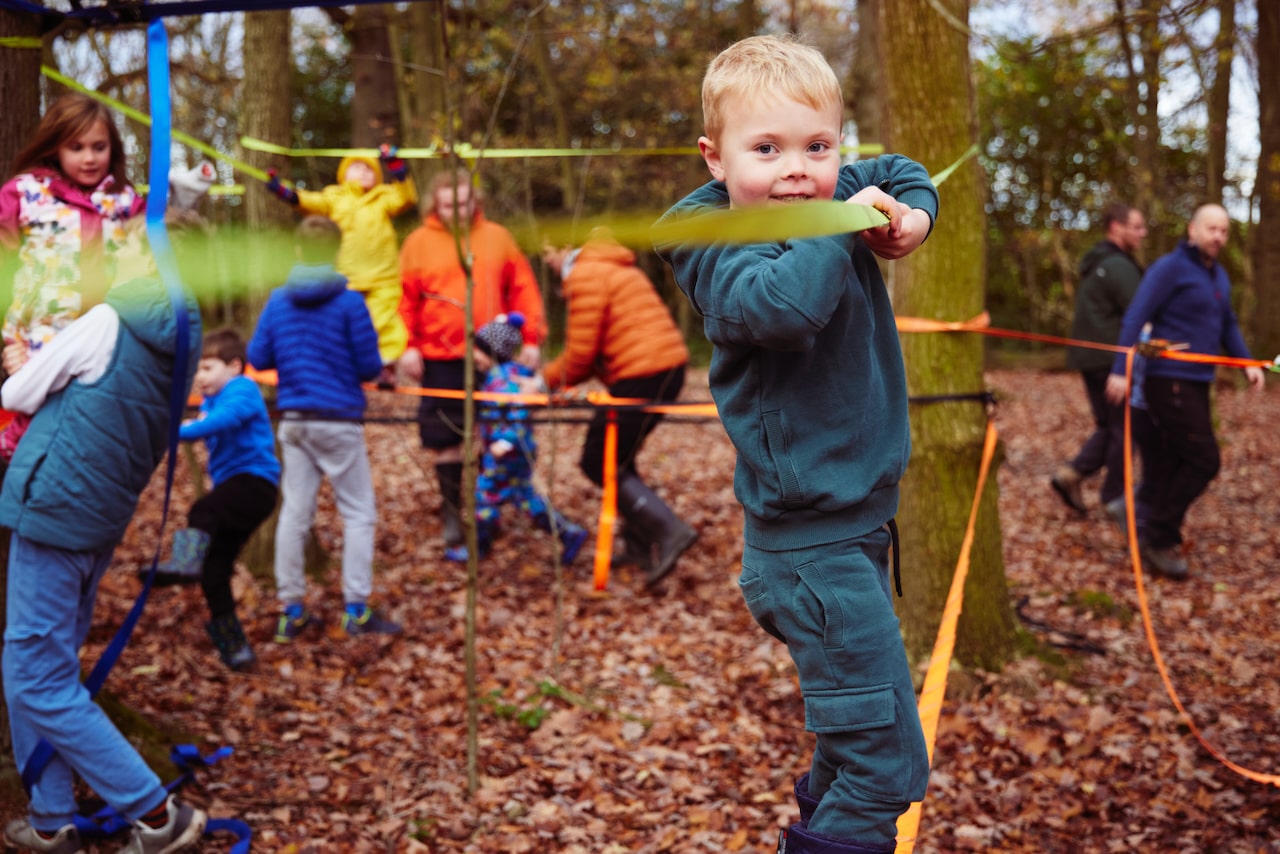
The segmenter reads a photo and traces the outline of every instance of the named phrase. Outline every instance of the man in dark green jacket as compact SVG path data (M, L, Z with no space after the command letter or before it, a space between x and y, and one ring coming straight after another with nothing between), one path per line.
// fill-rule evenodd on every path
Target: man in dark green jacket
M1118 338L1123 316L1141 281L1143 269L1133 256L1146 236L1147 228L1143 214L1125 203L1115 202L1105 209L1103 218L1107 236L1084 255L1079 266L1079 288L1076 296L1071 338L1113 345ZM1123 511L1123 407L1108 403L1105 394L1106 379L1111 369L1113 353L1104 350L1069 348L1067 366L1081 372L1088 400L1095 422L1095 430L1084 443L1073 460L1060 466L1051 479L1051 485L1066 504L1082 515L1087 511L1082 492L1082 480L1105 467L1106 471L1099 496L1107 511L1119 518Z

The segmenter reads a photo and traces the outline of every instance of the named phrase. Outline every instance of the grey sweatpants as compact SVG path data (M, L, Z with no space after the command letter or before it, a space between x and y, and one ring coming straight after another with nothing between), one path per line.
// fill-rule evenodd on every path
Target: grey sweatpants
M296 420L285 419L280 422L278 433L282 451L281 506L276 534L275 571L278 599L285 604L302 602L305 594L304 553L306 538L313 522L322 478L329 477L344 529L342 564L343 594L345 603L365 603L371 594L376 507L370 468L362 424L356 422Z

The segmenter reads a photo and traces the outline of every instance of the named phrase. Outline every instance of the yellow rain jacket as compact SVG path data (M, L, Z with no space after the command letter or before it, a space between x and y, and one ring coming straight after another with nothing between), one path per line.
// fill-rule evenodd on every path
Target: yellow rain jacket
M327 216L339 226L343 237L335 268L348 278L348 288L362 293L378 334L379 348L384 364L393 363L403 352L407 344L407 331L399 314L401 294L400 253L392 218L417 205L417 191L411 176L402 181L384 182L381 166L375 157L349 156L340 161L337 173L338 183L314 192L298 188L298 208L302 213ZM348 168L353 162L361 162L371 167L379 182L367 191L345 179Z

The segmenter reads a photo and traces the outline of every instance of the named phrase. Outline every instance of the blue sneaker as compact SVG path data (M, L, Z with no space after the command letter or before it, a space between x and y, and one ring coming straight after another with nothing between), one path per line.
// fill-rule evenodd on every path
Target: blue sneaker
M561 564L568 567L576 558L588 537L588 531L583 527L571 522L565 522L559 530L559 536L562 548L561 557Z
M300 606L289 606L280 616L274 639L278 643L290 643L304 631L308 626L317 621L304 609Z
M343 615L342 627L349 636L372 634L398 634L402 632L402 627L398 624L377 614L375 610L366 605L361 612L353 613L350 609Z
M452 562L465 563L468 559L468 548L464 545L450 546L445 549L444 554L444 558Z

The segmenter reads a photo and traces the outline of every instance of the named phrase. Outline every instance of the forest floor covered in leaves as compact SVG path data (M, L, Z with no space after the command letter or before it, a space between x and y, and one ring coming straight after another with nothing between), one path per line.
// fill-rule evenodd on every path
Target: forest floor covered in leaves
M206 614L199 589L158 589L107 687L128 704L208 750L229 744L236 752L185 787L187 797L219 815L249 822L258 851L678 852L773 852L778 829L795 819L792 780L806 769L812 738L801 729L802 702L787 652L753 625L736 588L742 521L731 487L734 454L717 422L670 421L653 435L640 462L647 478L702 534L661 589L647 593L634 573L619 568L603 594L592 591L589 553L557 578L548 539L511 514L494 554L481 563L477 632L479 790L468 797L464 660L465 571L441 559L431 463L409 424L371 424L367 431L379 503L375 604L406 626L402 637L347 639L340 630L340 524L326 486L316 528L334 557L325 582L312 582L308 603L327 623L288 646L271 642L277 607L270 584L238 572L239 611L260 658L255 674L230 674L217 662L203 630ZM999 476L1006 569L1014 605L1048 654L1020 659L998 674L952 671L916 851L1280 852L1280 792L1231 772L1196 743L1168 698L1147 648L1126 551L1095 505L1087 519L1068 512L1047 485L1054 466L1074 451L1091 426L1077 374L999 370L987 376L1001 401L995 414L1006 454ZM1155 630L1173 681L1204 736L1234 762L1266 774L1280 773L1280 609L1280 503L1275 460L1280 391L1274 382L1263 396L1223 387L1216 398L1224 470L1189 518L1192 579L1148 581ZM104 584L86 660L95 660L139 591L133 571L155 545L162 487L156 480ZM543 475L554 470L553 499L571 518L594 525L598 494L575 468L582 426L540 427ZM193 491L184 471L174 498L179 523ZM685 397L706 400L705 374L694 374ZM904 531L904 587L910 596L910 531ZM207 850L229 850L229 840L209 842Z

